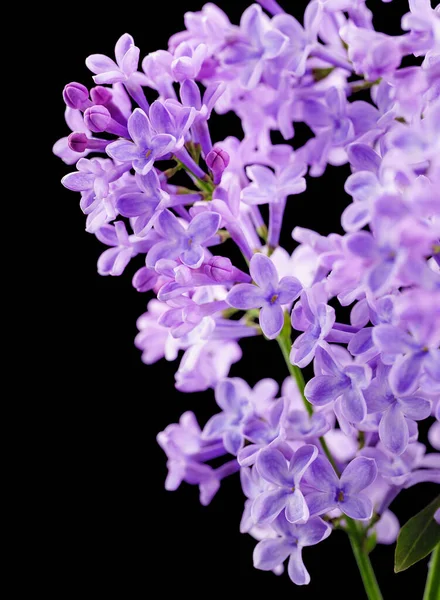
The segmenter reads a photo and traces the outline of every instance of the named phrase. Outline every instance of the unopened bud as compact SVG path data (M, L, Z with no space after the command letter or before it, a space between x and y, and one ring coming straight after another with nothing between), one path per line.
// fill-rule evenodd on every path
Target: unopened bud
M227 167L230 161L230 157L228 153L224 150L220 148L213 148L206 157L206 163L213 175L213 181L215 185L220 184L221 177L224 171Z
M83 133L79 132L74 132L68 136L68 145L71 150L78 153L83 153L87 148L88 144L88 140L87 136Z
M101 132L106 131L111 120L111 115L107 108L101 105L95 105L87 109L84 114L84 119L87 127L93 132Z
M233 274L234 270L233 266L229 258L220 256L213 256L204 266L205 274L209 276L217 282L221 282L230 280Z
M90 106L89 94L88 90L85 86L77 82L73 82L66 85L63 91L63 98L67 106L74 109L79 109L83 110L89 106Z
M112 100L112 94L110 90L102 86L96 86L90 90L90 95L94 103L100 105L105 105Z

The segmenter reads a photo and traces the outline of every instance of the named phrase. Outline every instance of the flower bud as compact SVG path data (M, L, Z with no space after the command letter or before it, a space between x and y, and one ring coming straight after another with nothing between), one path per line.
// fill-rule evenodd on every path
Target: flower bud
M233 267L231 262L229 258L220 256L213 256L204 266L205 274L209 276L217 282L229 281L233 274Z
M101 105L95 105L87 109L84 114L84 119L87 127L93 132L101 132L106 131L109 124L111 120L111 115L107 108Z
M87 149L88 143L88 138L84 133L80 132L72 132L68 137L68 145L71 150L78 153L83 153Z
M213 174L213 180L216 185L220 183L221 177L224 171L228 165L230 161L230 157L228 153L224 150L218 147L211 150L206 157L206 163L209 168Z
M102 86L96 86L90 90L90 95L93 102L98 105L105 105L112 100L112 94L110 90Z
M88 90L85 86L77 82L73 82L66 85L63 91L63 98L67 106L74 109L80 109L82 110L90 105L89 94Z

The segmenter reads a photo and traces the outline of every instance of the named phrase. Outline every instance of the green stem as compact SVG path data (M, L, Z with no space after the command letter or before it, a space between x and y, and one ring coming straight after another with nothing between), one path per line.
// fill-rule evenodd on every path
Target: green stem
M346 522L346 529L351 545L363 582L365 591L369 600L382 600L382 595L376 579L375 574L368 555L363 544L363 530L360 529L357 522L347 517L345 520Z
M427 580L423 598L423 600L439 600L440 596L440 542L434 549L431 555Z

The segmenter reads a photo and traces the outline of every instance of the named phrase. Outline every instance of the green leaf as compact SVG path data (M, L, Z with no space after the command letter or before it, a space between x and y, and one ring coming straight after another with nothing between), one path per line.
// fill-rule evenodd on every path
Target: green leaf
M435 500L413 517L401 528L397 542L395 556L395 564L394 569L396 573L405 570L422 559L430 553L440 541L440 526L434 519L434 514L440 506L440 494Z

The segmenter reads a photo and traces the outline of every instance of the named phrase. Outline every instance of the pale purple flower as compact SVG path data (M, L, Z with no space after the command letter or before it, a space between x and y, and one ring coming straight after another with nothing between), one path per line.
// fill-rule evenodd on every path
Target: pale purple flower
M357 27L353 22L348 22L340 31L341 38L348 46L348 57L353 63L354 71L359 75L363 76L370 81L374 81L381 77L391 74L397 69L400 64L402 56L402 52L399 46L399 39L373 30L361 27Z
M435 381L440 381L440 358L439 341L440 331L434 320L432 329L427 333L426 337L420 338L415 330L415 336L410 335L407 331L392 325L379 325L373 329L373 341L380 351L390 357L386 362L392 365L389 376L389 381L391 389L396 396L404 396L412 393L417 389L422 371L429 378Z
M143 110L136 108L133 112L128 121L128 130L133 141L123 140L118 140L108 145L106 150L109 156L120 162L129 162L138 173L145 175L153 168L154 161L162 157L172 150L176 143L175 138L168 134L156 133L151 124L149 119Z
M138 254L147 252L154 243L157 238L153 231L153 236L138 239L135 235L128 235L125 224L121 221L117 221L112 225L105 225L99 229L96 233L97 238L103 243L112 247L102 253L98 260L98 271L100 275L110 275L117 276L121 275L132 258Z
M396 397L390 389L388 381L389 369L378 369L376 377L363 393L367 402L368 412L378 412L382 413L379 424L379 436L385 447L392 452L399 455L405 451L408 445L410 436L408 424L408 419L415 420L423 420L431 414L431 402L418 395Z
M199 74L202 64L206 57L208 52L208 47L204 44L199 44L194 48L186 42L183 42L175 48L173 55L173 59L171 63L171 73L176 81L195 80Z
M189 393L197 391L203 391L209 388L214 388L219 381L228 376L232 364L236 363L242 356L242 352L237 342L230 339L201 339L199 342L192 345L187 349L181 361L175 376L176 382L176 388L181 391Z
M288 440L310 440L318 438L322 436L330 430L331 426L323 414L316 412L309 416L305 410L289 410L282 416L282 437Z
M365 282L371 292L377 296L391 291L401 268L409 258L404 246L399 247L393 239L386 239L381 243L380 238L375 237L370 233L365 231L361 231L349 235L346 239L347 250L356 256L364 260L365 268Z
M253 557L254 567L263 570L272 570L289 558L288 573L291 580L297 585L307 585L310 581L310 576L302 560L302 547L314 545L326 539L331 534L331 527L319 518L310 519L306 524L292 524L287 521L284 516L280 515L273 524L275 530L280 536L274 539L265 539L259 542L255 548Z
M377 474L376 462L372 459L364 457L358 457L352 460L344 470L339 480L329 460L323 456L319 456L312 464L307 473L306 483L318 491L307 494L306 499L311 516L320 515L337 508L352 519L363 520L371 519L373 508L370 498L362 491L375 481Z
M327 304L328 296L322 283L317 283L312 287L302 292L299 300L292 311L291 320L293 329L305 331L296 338L293 344L290 356L290 361L301 368L307 366L313 359L317 348L320 344L330 333L335 322L335 310Z
M159 324L165 326L170 329L171 335L176 338L180 338L186 335L195 329L203 319L208 318L228 308L226 301L196 302L196 295L192 298L182 295L166 301L170 309L163 313L159 320Z
M159 233L163 240L158 242L150 251L147 256L147 266L151 268L156 264L158 260L165 258L171 259L180 258L183 264L192 268L199 268L203 262L205 255L203 245L207 243L215 234L219 227L221 218L217 213L211 212L204 212L199 214L194 217L186 229L183 226L177 217L168 210L164 210L159 216L154 225L155 231Z
M256 464L258 471L262 478L272 484L274 488L264 492L255 498L252 508L252 517L257 524L271 523L281 511L285 510L286 519L291 523L305 523L309 517L309 510L300 487L302 477L318 455L318 449L312 445L304 445L296 451L288 464L284 455L278 449L270 448L262 450L258 455Z
M157 435L157 441L168 457L167 465L168 473L165 484L165 490L174 491L179 487L182 481L200 486L200 501L202 505L208 505L219 488L221 479L234 471L234 464L228 463L215 470L210 466L203 463L206 461L224 455L225 451L222 444L205 444L201 438L201 431L194 414L190 410L181 416L178 424L168 425L166 429Z
M284 34L271 24L270 20L263 12L260 6L254 4L246 9L241 18L240 25L242 36L231 42L224 53L224 60L227 65L241 65L241 80L246 89L253 89L258 84L263 73L266 61L270 61L280 55L287 46L288 38Z
M343 414L350 423L360 423L366 418L367 408L363 392L368 386L371 379L371 370L369 366L354 363L341 366L328 351L322 347L318 347L316 353L320 366L326 374L316 376L308 382L304 390L306 398L313 404L317 406L324 406L336 400L340 397Z
M260 450L269 447L278 447L278 440L282 446L283 442L280 437L280 421L284 406L284 400L283 398L271 402L272 406L262 412L257 410L257 407L254 407L255 412L249 418L244 426L243 431L245 437L250 442L240 450L237 456L239 462L241 466L249 466L254 464ZM252 399L255 405L255 387Z
M82 198L80 206L85 214L89 215L86 224L86 231L94 233L107 222L115 219L118 213L115 206L116 202L115 188L111 184L121 178L128 169L126 165L116 165L109 159L94 158L90 160L82 157L77 164L78 171L70 173L62 179L62 184L69 190L81 192Z
M111 84L117 82L123 82L129 80L137 70L138 66L140 52L139 48L135 46L133 38L128 34L124 34L119 39L115 47L115 52L116 62L105 55L97 54L89 56L86 60L86 65L95 75L93 78L96 84Z
M256 204L275 203L284 201L288 196L302 193L306 188L306 183L304 177L307 168L305 164L295 160L293 163L275 173L265 166L261 165L254 165L246 168L246 173L253 183L243 189L241 196L242 200L248 204Z
M146 175L135 174L138 190L125 193L119 196L116 206L121 215L129 218L133 218L133 229L135 234L141 235L147 232L152 226L162 211L173 206L175 202L168 193L161 189L158 176L155 170L151 169ZM182 204L185 200L186 199L182 199Z
M224 446L229 453L236 456L244 444L244 439L243 430L246 420L252 412L252 407L249 400L246 396L246 390L241 384L240 380L226 379L219 382L216 388L215 393L216 402L224 412L212 416L203 429L203 439L207 440L218 439L223 439Z
M281 331L284 321L284 312L282 306L293 302L299 295L302 287L299 281L294 277L283 277L280 281L275 267L269 257L257 252L250 261L250 274L257 285L247 284L237 284L228 294L227 301L231 306L244 310L255 308L260 308L260 325L264 334L270 339L274 339Z

